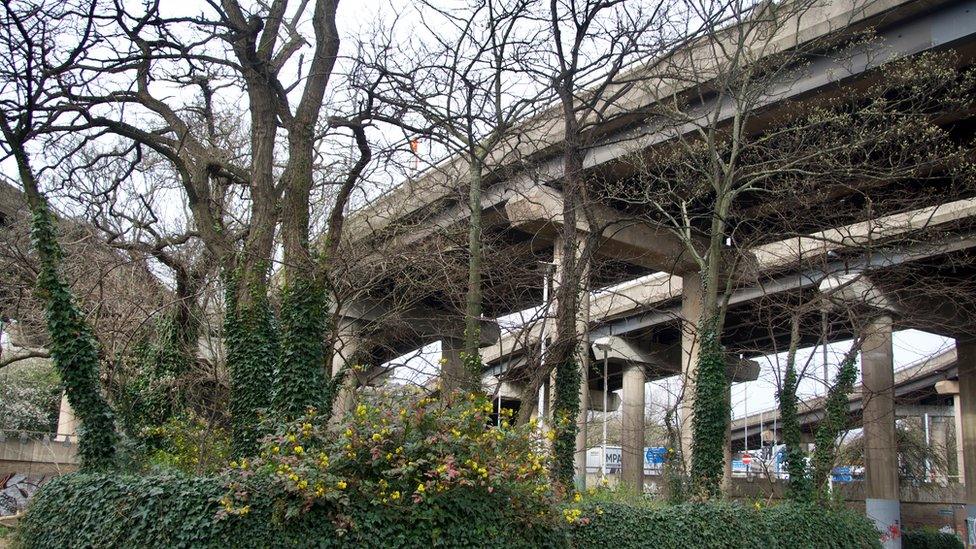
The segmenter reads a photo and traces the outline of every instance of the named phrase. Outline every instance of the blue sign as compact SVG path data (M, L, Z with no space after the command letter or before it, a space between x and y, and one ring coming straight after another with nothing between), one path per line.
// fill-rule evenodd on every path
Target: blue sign
M647 447L645 450L645 465L662 465L665 463L667 454L667 449L663 447Z
M847 466L833 468L831 480L835 483L849 483L853 481L853 479L851 467Z
M732 460L732 472L748 472L748 468L742 460Z

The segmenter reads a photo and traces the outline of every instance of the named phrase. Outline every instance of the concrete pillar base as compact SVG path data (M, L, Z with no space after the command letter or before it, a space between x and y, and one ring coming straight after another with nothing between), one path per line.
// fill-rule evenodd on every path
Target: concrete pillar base
M57 427L56 441L66 441L77 442L79 422L67 398L66 393L62 393L59 412Z
M345 366L355 366L355 360L359 350L358 328L355 323L346 321L340 327L333 351L332 375L336 375ZM356 406L358 385L356 372L349 370L343 383L335 397L330 422L334 424L339 424L347 413L351 412Z
M869 498L865 500L866 510L866 516L873 522L880 533L882 545L886 549L902 549L902 532L900 516L900 502L895 499L883 499Z
M629 489L642 494L644 485L644 455L645 427L645 373L642 364L627 364L624 369L623 375L621 444L622 448L622 464L621 483Z
M976 547L976 505L970 504L966 506L967 516L965 527L965 531L962 537L965 547L970 548Z

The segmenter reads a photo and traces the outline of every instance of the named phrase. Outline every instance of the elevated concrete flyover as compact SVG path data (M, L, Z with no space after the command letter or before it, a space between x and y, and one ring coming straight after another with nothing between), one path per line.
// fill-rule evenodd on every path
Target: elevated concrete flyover
M431 291L409 298L411 308L422 308L425 315L440 315L458 324L461 307L441 290L451 287L466 263L458 241L442 237L447 233L462 233L470 212L466 204L467 171L462 158L451 158L349 215L344 247L366 250L368 275L348 272L350 286L366 280L373 282L385 280L369 298L379 301L410 295L410 282L419 280ZM488 245L484 304L486 317L497 317L537 305L542 299L543 270L530 268L538 261L550 261L554 255L561 203L558 188L561 175L560 144L563 138L557 109L545 110L525 121L517 144L507 143L494 150L481 201ZM873 26L879 39L859 46L860 50L844 52L843 58L815 55L806 68L770 91L761 112L753 116L758 128L798 103L832 95L841 85L864 85L870 70L884 61L931 50L952 49L971 59L976 29L976 10L967 2L922 2L910 0L825 1L775 39L778 51L836 35L840 41L852 31ZM584 163L588 182L627 177L633 170L632 155L652 148L673 137L674 132L664 132L649 108L665 93L690 93L694 90L678 82L655 81L653 86L632 85L621 90L612 123L594 129ZM594 280L593 287L657 272L685 273L691 264L681 245L665 228L648 223L647 216L626 214L607 205L598 209L602 232L597 256L613 261L612 280ZM431 263L421 252L405 259L389 260L391 249L435 249L440 263L453 269L419 270L407 276L408 263ZM418 345L438 339L438 333L421 333L409 341ZM671 276L663 283L680 292L681 285ZM701 111L708 110L709 96L702 95ZM611 309L630 299L624 298L608 304ZM675 55L692 55L697 45ZM595 303L594 317L606 317ZM771 258L756 257L759 264L771 262ZM819 247L812 239L802 246ZM643 77L653 81L657 77L650 72ZM376 327L379 341L385 328ZM720 105L728 117L733 112ZM642 74L635 68L634 81ZM593 230L583 224L580 231Z
M976 18L970 2L900 0L826 1L805 13L794 25L786 25L767 55L835 35L840 39L869 26L877 29L878 40L861 46L866 49L846 53L842 59L821 55L813 56L809 68L770 92L761 114L765 119L777 115L777 108L793 109L796 101L806 101L833 93L837 86L851 83L883 62L931 50L949 48L970 54ZM463 223L468 219L466 194L468 173L462 157L451 157L415 178L407 181L350 215L346 232L349 243L366 245L371 241L399 240L402 245L420 241L442 229ZM584 165L590 175L598 172L620 178L620 170L629 171L628 157L674 136L663 132L651 108L660 98L694 91L689 83L663 80L647 68L635 68L614 105L610 105L612 123L594 128ZM560 146L564 138L559 109L555 105L524 121L517 130L521 137L493 151L482 200L483 212L497 212L510 200L541 186L557 187L562 173ZM632 84L643 78L654 81L654 89ZM674 55L694 55L691 47ZM708 43L695 46L708 50Z
M934 356L902 367L894 372L894 393L897 417L920 417L925 415L954 418L957 409L953 407L953 394L945 391L952 391L953 386L943 382L956 383L954 393L958 395L958 367L956 350L952 348ZM733 420L731 428L731 442L734 451L746 448L745 440L748 435L748 448L760 448L760 440L781 442L782 438L779 408L772 408ZM810 441L823 417L825 397L819 396L801 401L798 405L798 419L805 438ZM865 394L862 387L857 387L848 400L849 429L861 426Z

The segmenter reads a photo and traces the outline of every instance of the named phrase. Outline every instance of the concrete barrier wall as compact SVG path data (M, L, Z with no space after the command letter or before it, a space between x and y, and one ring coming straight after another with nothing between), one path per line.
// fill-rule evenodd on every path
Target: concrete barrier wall
M74 471L78 468L77 445L76 441L72 439L64 440L57 440L29 438L25 439L7 436L4 441L0 442L0 475L14 474L41 475L56 475Z
M962 537L965 531L966 508L964 486L956 483L945 486L926 484L916 486L904 485L900 487L901 514L903 528L910 530L925 526L937 529L949 528ZM775 502L785 498L786 483L758 476L753 478L733 477L729 495L733 499L763 502ZM864 482L854 482L834 486L839 498L848 507L861 513L865 513ZM663 494L663 485L661 477L646 475L645 480L645 491L654 494ZM587 486L600 486L599 474L587 474ZM619 475L608 475L608 486L617 486Z

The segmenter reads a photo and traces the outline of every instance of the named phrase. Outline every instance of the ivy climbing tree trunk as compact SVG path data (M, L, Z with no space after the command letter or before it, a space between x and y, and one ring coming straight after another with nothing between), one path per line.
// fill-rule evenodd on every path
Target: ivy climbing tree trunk
M322 281L324 277L311 273L307 279L290 281L282 290L281 297L280 324L281 347L280 360L274 386L273 409L285 419L292 420L306 413L308 408L314 408L326 414L327 377L324 367L326 360L325 338L329 315L329 302L327 288Z
M258 285L247 288L236 271L229 275L225 275L226 307L224 330L224 337L227 347L227 361L230 372L230 385L231 397L229 405L232 424L232 444L233 454L240 457L252 455L257 451L260 436L261 412L269 408L273 376L273 366L278 356L279 349L277 328L267 295L266 285ZM245 287L250 294L250 299L245 303L241 303L239 297Z
M567 90L562 91L566 137L563 152L563 196L561 237L555 245L562 245L557 268L559 286L556 290L555 337L548 360L552 362L555 370L553 412L553 427L555 431L553 476L558 486L568 493L574 484L576 443L579 426L577 421L580 415L580 391L582 380L579 364L575 358L579 340L577 329L579 310L579 295L585 259L581 260L578 252L577 207L582 200L583 184L581 180L583 168L582 144L579 139L579 125L573 109L573 100Z
M692 481L696 492L706 497L713 497L720 493L725 464L726 431L729 419L729 395L725 364L724 350L720 342L721 333L718 327L718 319L714 316L702 320L699 326L698 337L700 344L695 384L694 414L692 424L694 436L692 445L693 449L691 468Z
M7 3L3 5L1 26L7 31L0 40L0 46L5 63L0 78L4 91L4 112L0 119L0 153L13 158L31 211L31 240L40 264L37 279L37 295L43 303L50 340L49 352L76 417L80 421L78 453L82 470L107 469L115 464L117 435L114 413L101 390L99 348L92 329L79 308L69 287L60 274L62 250L57 240L56 221L45 198L42 194L28 155L27 145L41 130L56 121L59 111L58 106L49 102L48 86L77 63L91 47L90 35L97 3L92 2L88 8L64 7L66 11ZM62 23L58 16L68 19L76 8L84 17L80 25ZM68 27L78 35L64 35L58 31ZM38 12L51 17L50 21L36 18Z
M63 384L68 401L80 423L78 452L83 470L107 469L115 464L117 436L114 413L102 392L100 384L100 365L98 345L91 329L59 271L63 252L57 240L56 223L45 198L41 195L22 141L18 141L4 123L4 137L12 147L31 212L31 239L40 263L37 281L37 294L44 303L47 327L51 340L49 352Z
M702 305L702 315L697 325L697 336L699 344L698 358L694 379L694 397L692 428L693 432L691 470L691 479L697 494L706 497L713 497L719 494L725 469L725 450L728 444L727 434L730 417L729 386L725 364L725 350L721 342L724 324L725 302L728 292L723 283L723 273L726 267L723 261L724 244L727 218L731 199L729 190L731 186L727 178L719 178L713 185L715 201L711 215L711 225L708 250L703 259L701 274L703 300Z
M801 431L797 413L798 401L797 391L798 379L796 364L797 348L799 344L800 315L796 313L791 320L791 336L785 371L781 388L778 394L782 431L786 448L786 468L789 475L789 498L796 500L807 500L810 496L810 483L806 465L806 454L801 448Z
M818 498L825 499L828 495L828 482L836 459L837 439L846 426L849 399L857 379L856 359L861 345L857 340L843 357L833 383L828 392L825 407L825 416L818 427L815 437L815 448L812 458L812 483Z

